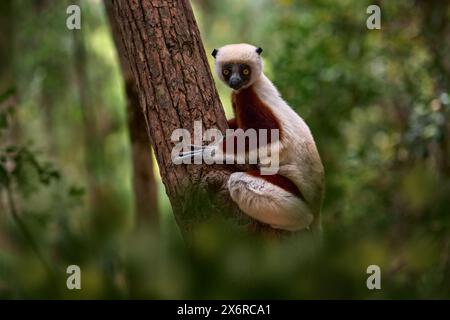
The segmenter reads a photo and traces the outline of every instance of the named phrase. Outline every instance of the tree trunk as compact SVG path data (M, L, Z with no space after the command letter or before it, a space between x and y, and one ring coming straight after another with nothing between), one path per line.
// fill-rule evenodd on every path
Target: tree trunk
M107 209L103 209L107 206L108 193L104 185L105 176L104 169L105 160L102 141L99 131L98 120L94 111L94 101L88 75L89 66L88 63L88 54L85 43L84 34L83 30L72 30L73 38L74 60L74 67L75 77L78 93L83 126L84 144L84 158L89 199L88 199L91 210L97 214L102 214ZM80 5L79 1L77 0L73 3Z
M0 33L0 96L2 100L0 103L0 114L4 115L8 114L8 130L2 133L3 135L0 141L0 146L3 146L7 144L16 144L20 142L22 132L16 114L18 104L17 85L14 69L15 53L15 36L14 5L12 0L5 0L0 2Z
M12 12L13 3L12 0L3 0L0 4L0 31L1 29L0 35L0 94L2 94L6 91L12 89L13 85L13 39L13 26L14 20Z
M14 49L15 45L14 40L14 27L13 4L13 0L5 0L0 2L0 31L0 58L0 121L2 122L6 120L7 124L7 131L0 125L0 156L2 156L1 152L3 147L19 143L20 134L19 127L16 117L11 116L17 108L17 103L16 86L14 74ZM0 233L6 233L6 221L7 203L5 193L0 184Z
M132 150L133 184L135 210L138 223L142 222L147 223L156 228L158 227L159 217L157 198L157 191L152 160L152 151L144 115L142 113L139 103L138 91L134 82L133 75L126 59L126 54L120 38L120 31L114 16L114 9L110 0L104 2L111 28L112 35L117 51L124 81L127 99L127 109L128 125Z
M111 0L113 5L122 40L138 91L140 103L164 184L172 206L176 220L183 234L189 240L196 226L208 220L223 217L234 217L240 223L250 223L252 227L256 225L258 230L265 229L242 214L230 199L226 187L230 166L206 165L174 165L171 159L171 152L174 145L171 141L171 134L175 129L184 128L190 131L193 137L194 120L201 120L204 130L215 127L223 132L227 127L225 115L216 91L198 29L190 4L187 0L170 1L156 0Z

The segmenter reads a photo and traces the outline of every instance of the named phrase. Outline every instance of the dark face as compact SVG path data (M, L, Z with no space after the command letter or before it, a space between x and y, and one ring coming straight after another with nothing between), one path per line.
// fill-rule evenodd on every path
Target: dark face
M225 81L232 89L237 90L248 84L251 78L251 68L247 64L239 63L234 63L230 64L225 64L222 68L222 75Z

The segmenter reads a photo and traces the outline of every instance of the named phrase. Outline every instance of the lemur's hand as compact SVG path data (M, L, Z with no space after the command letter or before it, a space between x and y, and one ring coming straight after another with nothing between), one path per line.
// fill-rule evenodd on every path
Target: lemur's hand
M186 151L182 152L177 156L173 158L174 163L179 164L191 164L191 160L196 158L201 157L204 162L208 164L211 164L223 158L223 154L222 145L223 138L209 145L202 146L191 144L184 145L183 150L190 149L190 151Z

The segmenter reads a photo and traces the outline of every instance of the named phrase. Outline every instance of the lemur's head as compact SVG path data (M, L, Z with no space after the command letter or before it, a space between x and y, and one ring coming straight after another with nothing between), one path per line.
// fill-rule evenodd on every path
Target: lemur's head
M218 49L213 50L212 54L215 59L215 67L218 77L234 90L238 90L252 85L259 77L262 71L262 60L260 56L262 49L249 44L241 43L243 44L232 44L224 46Z

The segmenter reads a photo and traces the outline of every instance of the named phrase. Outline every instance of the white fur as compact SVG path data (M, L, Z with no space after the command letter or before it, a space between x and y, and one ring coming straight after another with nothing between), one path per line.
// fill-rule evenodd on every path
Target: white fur
M232 173L228 181L228 188L232 198L238 205L241 210L253 218L259 221L270 225L274 228L292 231L303 229L308 227L313 220L313 216L308 207L301 199L282 189L281 188L266 181L261 178L255 177L243 172Z
M281 125L281 139L279 147L279 155L280 167L278 173L294 182L304 196L305 201L274 185L260 178L243 173L235 173L230 176L228 187L232 198L245 213L257 220L268 224L273 227L292 231L306 228L312 223L314 215L314 225L319 227L321 203L323 198L324 170L313 138L309 128L304 121L281 97L278 91L271 81L262 73L262 61L254 46L246 44L226 45L219 49L216 58L216 70L219 77L223 80L221 73L221 66L226 63L243 62L249 64L252 69L252 78L248 86L252 85L257 95L271 110Z

